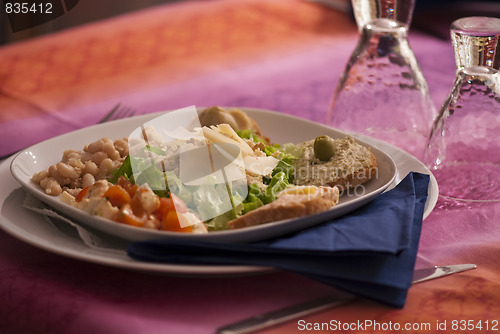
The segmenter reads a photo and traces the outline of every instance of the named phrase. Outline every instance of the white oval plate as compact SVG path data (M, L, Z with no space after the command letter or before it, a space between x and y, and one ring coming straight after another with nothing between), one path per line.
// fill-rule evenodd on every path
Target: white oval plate
M152 263L136 261L127 256L125 247L117 250L93 249L86 246L71 227L66 229L57 228L50 224L40 215L23 208L23 202L25 195L25 191L21 189L18 182L12 177L9 167L14 159L14 156L0 164L0 178L2 182L0 189L0 226L4 231L21 240L36 247L64 256L93 263L132 270L173 275L194 275L198 276L241 275L267 272L274 269L268 267L242 266L181 265L175 264ZM438 199L438 185L430 170L416 158L400 149L384 142L363 136L365 141L391 156L396 165L396 171L395 180L389 188L393 187L411 171L431 175L424 215L424 219L431 213ZM272 129L272 124L262 122L278 118L282 127L295 129L297 141L309 139L314 133L313 129L325 129L325 127L308 121L283 114L278 114L265 111L256 110L251 114L260 122L263 131L272 133L271 138L276 141L288 138L280 130ZM97 130L92 130L95 140L103 136L102 130L110 128L110 134L134 120L130 119L108 123L101 126L96 126ZM157 115L148 115L139 118L124 131L132 129L139 121L149 119ZM90 138L85 138L74 144L87 143ZM36 166L36 171L45 167ZM77 132L81 133L89 129L84 129ZM73 142L64 146L73 146ZM46 165L53 164L49 160ZM60 159L60 152L56 159Z
M31 147L19 153L11 163L11 173L21 184L28 191L48 205L77 222L117 237L131 241L166 238L228 242L251 242L270 238L293 232L310 227L345 214L363 205L372 200L392 184L396 176L396 167L394 162L387 154L365 142L360 143L369 146L376 157L378 166L378 176L357 189L342 195L338 205L322 213L299 218L290 219L234 230L217 231L206 234L194 234L146 229L118 223L99 217L91 215L81 210L61 202L58 197L45 194L39 186L31 181L32 175L60 161L63 152L68 149L80 150L87 144L104 137L117 139L129 136L131 132L145 122L163 114L156 113L93 126L45 141ZM313 139L319 135L325 134L335 138L344 138L346 134L335 129L280 113L251 109L244 109L259 125L262 131L274 143L298 143Z

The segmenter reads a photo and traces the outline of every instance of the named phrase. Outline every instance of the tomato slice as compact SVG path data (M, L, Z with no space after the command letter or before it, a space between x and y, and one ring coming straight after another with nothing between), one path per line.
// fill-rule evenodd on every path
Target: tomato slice
M116 221L129 225L139 227L143 227L146 223L147 222L147 218L145 215L140 217L135 215L132 210L130 206L130 205L127 204L122 207L117 216Z
M180 232L184 232L191 233L192 231L192 226L182 227L181 227L180 223L179 218L176 211L169 211L163 218L161 221L160 228L162 230Z
M131 197L129 193L122 187L118 185L114 185L114 186L109 187L107 191L105 192L103 196L108 199L111 204L116 207L120 207L130 202L131 201Z
M88 187L83 188L77 195L75 198L76 202L81 202L81 201L87 193L89 190L91 186L86 186Z
M122 187L129 193L130 197L133 197L139 186L136 184L131 183L131 182L123 177L120 177L117 182L117 186L118 185Z
M153 214L160 220L162 220L165 215L169 212L171 211L175 211L175 207L174 203L171 198L167 198L164 197L160 198L160 206Z

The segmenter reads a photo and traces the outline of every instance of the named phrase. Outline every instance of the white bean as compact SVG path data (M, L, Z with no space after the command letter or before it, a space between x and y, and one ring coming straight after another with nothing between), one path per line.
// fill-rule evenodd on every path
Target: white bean
M49 179L45 188L45 190L46 194L56 196L60 195L62 193L62 189L61 186L56 180L52 179L49 178Z
M63 156L61 161L65 162L69 160L70 158L75 157L79 157L80 154L76 151L72 150L66 150L65 152L64 150Z
M58 173L64 178L76 179L79 178L80 174L80 170L77 169L65 163L61 162L56 165L56 166Z
M110 158L106 158L100 163L99 168L99 175L103 177L104 177L109 174L115 168L115 164Z
M99 168L95 162L91 161L87 161L83 170L83 171L86 175L88 173L94 176L97 176L99 172Z
M32 181L38 184L40 184L40 181L45 178L48 177L49 174L47 170L43 170L38 173L34 174L32 178Z
M113 142L109 141L105 141L107 142L104 142L102 147L102 151L104 151L110 159L114 160L118 160L120 158L120 154L115 148Z
M92 155L92 161L94 161L97 165L101 165L100 164L104 159L108 158L107 154L104 152L100 151L95 153Z
M95 183L95 179L93 175L89 173L87 173L83 175L82 180L82 188L86 188L87 186L91 186Z
M47 184L49 181L49 180L53 179L53 178L49 176L44 178L40 181L40 186L44 189L46 188Z
M114 142L114 145L116 149L120 154L121 157L123 157L127 156L129 152L129 148L128 143L126 139L119 139Z
M95 153L100 151L102 146L102 141L97 141L87 145L84 149L84 151L91 153Z
M49 176L54 177L52 178L59 177L59 175L56 165L53 165L48 168L48 172Z

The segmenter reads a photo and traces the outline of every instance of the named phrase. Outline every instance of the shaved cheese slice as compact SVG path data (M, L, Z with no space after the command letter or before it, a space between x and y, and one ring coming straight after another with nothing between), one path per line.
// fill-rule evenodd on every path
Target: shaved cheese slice
M246 170L254 174L261 175L270 175L279 162L279 160L271 156L249 156L244 157L243 159Z
M220 124L217 126L212 126L211 128L227 136L244 145L248 146L248 145L234 130L229 124Z
M251 173L258 175L270 175L279 162L279 160L271 156L256 156L255 153L249 145L241 138L237 134L228 124L219 124L218 126L206 127L202 128L204 136L213 143L228 143L236 145L240 148L243 158L244 168Z
M207 127L203 127L202 130L205 137L210 141L214 143L225 143L237 145L240 149L243 156L248 155L252 155L253 151L248 144L243 141L244 142L237 141L213 129Z

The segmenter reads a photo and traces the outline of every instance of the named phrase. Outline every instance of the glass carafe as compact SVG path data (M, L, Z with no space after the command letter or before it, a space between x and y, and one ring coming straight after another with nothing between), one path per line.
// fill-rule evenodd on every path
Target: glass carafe
M441 195L461 200L500 200L500 32L500 19L488 17L467 17L454 21L451 26L451 35L457 68L455 81L449 94L442 105L431 132L425 158L438 181Z
M428 91L428 86L408 41L408 32L415 4L413 0L352 0L353 9L360 34L359 40L337 85L327 120L327 124L340 129L360 133L386 141L406 150L420 159L423 154L427 137L436 113Z

